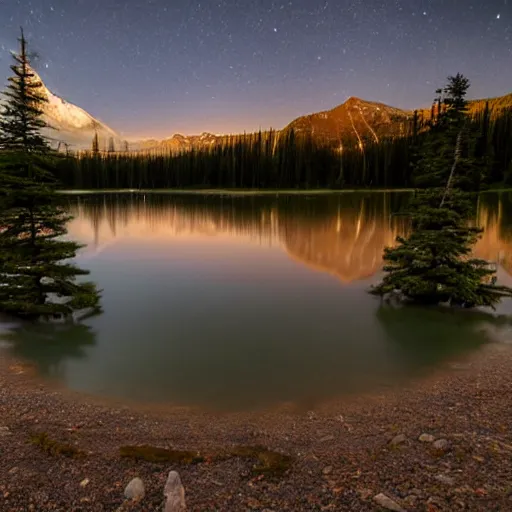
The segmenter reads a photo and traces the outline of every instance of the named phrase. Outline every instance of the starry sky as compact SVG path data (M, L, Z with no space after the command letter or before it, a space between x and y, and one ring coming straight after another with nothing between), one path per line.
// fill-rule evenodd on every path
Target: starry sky
M446 76L461 71L472 80L471 97L488 97L512 92L512 0L0 0L0 83L8 77L9 51L15 48L20 25L24 26L31 48L39 54L34 65L51 91L78 105L129 138L169 136L176 132L190 134L208 131L215 133L250 131L268 127L281 128L297 116L334 107L353 95L407 109L429 105L435 89L445 83Z

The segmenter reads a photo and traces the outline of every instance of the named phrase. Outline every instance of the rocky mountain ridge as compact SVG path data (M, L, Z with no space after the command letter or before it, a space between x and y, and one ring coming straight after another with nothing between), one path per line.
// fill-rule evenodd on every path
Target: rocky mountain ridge
M47 100L44 110L44 118L50 128L44 132L54 146L67 146L73 149L90 149L94 135L98 134L100 150L107 150L113 140L115 151L153 152L162 153L188 151L212 146L225 140L230 135L221 135L204 132L199 135L184 135L178 133L162 140L154 139L139 140L126 143L117 132L79 107L61 98L48 89L35 71L35 78L43 84L41 93ZM364 147L366 142L377 142L386 137L403 136L413 115L412 111L405 110L377 102L368 101L355 97L350 97L347 101L329 110L298 117L286 126L283 131L293 130L297 133L309 133L325 142L343 147L348 145ZM512 94L486 100L476 100L470 103L470 109L473 113L483 109L487 100L493 112L498 112L502 109L512 107ZM422 114L428 117L430 109L421 109Z

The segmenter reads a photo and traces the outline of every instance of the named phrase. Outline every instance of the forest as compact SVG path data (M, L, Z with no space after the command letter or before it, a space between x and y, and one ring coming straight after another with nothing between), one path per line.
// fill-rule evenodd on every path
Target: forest
M366 139L363 146L354 141L340 141L340 145L334 145L307 133L297 133L292 129L280 131L267 131L226 137L218 144L179 153L134 153L99 150L93 140L92 150L61 158L56 171L58 179L66 189L126 189L211 188L273 189L318 189L367 188L407 188L415 186L412 174L415 158L428 136L429 128L439 114L435 102L431 112L415 112L405 128L403 136L383 139L378 142ZM471 134L472 147L468 149L472 156L482 163L482 176L477 188L512 186L512 108L495 109L486 102L481 109L470 113L469 130Z

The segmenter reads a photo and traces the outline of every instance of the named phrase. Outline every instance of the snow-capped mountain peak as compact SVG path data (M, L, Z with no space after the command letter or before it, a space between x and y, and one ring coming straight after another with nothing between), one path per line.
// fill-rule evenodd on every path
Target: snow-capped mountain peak
M83 109L63 99L56 95L48 89L39 75L36 71L32 70L34 74L34 80L42 84L39 94L47 100L43 107L43 117L48 126L44 134L49 138L53 145L59 142L63 142L78 148L85 147L90 147L95 133L97 133L100 141L100 147L107 144L110 138L120 142L120 138L116 132L108 126L95 118Z

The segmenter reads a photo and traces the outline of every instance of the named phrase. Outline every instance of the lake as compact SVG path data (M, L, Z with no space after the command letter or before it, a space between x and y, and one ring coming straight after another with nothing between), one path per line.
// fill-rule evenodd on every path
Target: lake
M36 363L41 372L75 390L120 399L173 404L232 411L266 407L291 402L307 408L339 395L370 391L411 381L480 347L491 338L506 339L509 329L505 322L477 313L386 306L366 291L380 279L383 249L408 230L407 218L400 215L411 194L370 192L346 194L238 196L225 195L119 194L69 196L67 200L75 217L69 224L69 235L85 245L77 259L103 291L103 314L86 320L82 325L3 326L3 335L16 355ZM483 194L479 200L477 221L486 230L476 249L477 255L499 264L498 282L512 285L512 199L505 194ZM497 313L512 313L512 303L502 302Z

